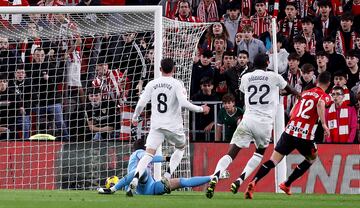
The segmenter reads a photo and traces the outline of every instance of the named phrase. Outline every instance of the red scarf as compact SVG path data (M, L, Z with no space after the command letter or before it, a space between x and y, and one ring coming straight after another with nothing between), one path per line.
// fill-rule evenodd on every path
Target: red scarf
M250 17L251 15L252 1L250 0L243 0L242 3L241 10L242 16Z
M345 42L344 38L343 33L342 31L338 30L336 35L335 42L335 51L339 54L346 54L347 50L346 52ZM352 33L351 31L350 48L351 49L355 49L355 41L357 37L357 34L353 31Z
M258 13L256 13L252 16L250 18L251 24L254 29L254 35L261 36L259 35L268 30L269 26L271 23L271 18L266 12L261 16L259 16Z
M289 85L290 86L294 88L295 86L301 82L300 80L301 76L300 69L298 69L295 75L293 74L289 71L287 81ZM285 112L289 114L295 102L295 96L289 95L285 96L284 97L284 106Z
M332 138L332 142L337 143L345 143L348 141L349 135L349 123L348 106L344 103L338 108L337 109L334 102L330 107L329 109L328 118L328 126L330 130L330 137Z
M302 36L306 39L307 45L306 43L307 47L306 45L306 51L310 53L311 55L315 56L316 54L316 42L315 35L313 32L309 41L308 40L303 33L303 35Z
M173 3L173 8L171 8L172 4L172 0L167 0L165 3L165 16L171 19L174 19L174 17L178 10L178 6L180 2L181 1L179 1L175 3Z
M292 28L289 28L289 19L285 17L282 21L281 20L279 24L280 26L280 32L285 36L290 39L292 39L296 37L299 33L302 27L298 17L295 17L292 23L293 23Z
M219 17L218 12L216 1L215 0L206 7L204 1L201 1L198 6L197 13L197 19L198 17L201 22L215 22L219 21Z

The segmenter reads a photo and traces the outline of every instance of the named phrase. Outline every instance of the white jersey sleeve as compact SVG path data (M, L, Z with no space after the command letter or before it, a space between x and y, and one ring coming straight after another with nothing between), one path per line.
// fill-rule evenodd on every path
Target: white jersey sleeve
M151 99L152 88L150 86L150 81L146 86L144 90L140 96L140 98L138 102L134 111L133 118L131 119L136 120L138 120L137 119L141 113L143 109L146 105Z
M198 112L203 112L203 108L200 106L195 105L191 103L187 100L187 92L184 86L183 82L179 81L179 85L177 87L176 91L176 95L179 101L180 106L181 106L191 111Z
M288 83L287 82L281 75L277 74L276 76L278 80L277 81L278 84L277 85L280 89L284 89L287 85Z

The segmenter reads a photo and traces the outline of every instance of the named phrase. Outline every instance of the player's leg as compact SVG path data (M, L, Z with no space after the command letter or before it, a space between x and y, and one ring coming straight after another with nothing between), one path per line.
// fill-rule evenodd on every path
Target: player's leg
M211 180L211 176L195 176L197 177L183 178L175 178L170 180L170 182L171 190L175 190L179 188L194 187L196 187L207 183Z
M231 184L230 190L235 194L238 190L240 186L246 178L250 176L252 173L258 166L261 162L266 149L268 147L273 127L272 123L263 123L253 120L252 120L247 124L252 133L252 137L253 137L256 148L256 150L253 155L249 160L240 176L236 181Z
M248 199L252 199L256 183L269 173L272 168L273 168L283 159L284 155L288 155L289 153L295 149L294 143L293 142L294 138L293 138L289 135L285 133L283 133L280 139L276 145L275 149L272 154L271 159L262 164L260 168L252 180L248 185L247 189L245 193L245 198Z
M311 141L305 140L300 140L299 138L296 149L305 157L305 160L300 163L293 171L284 183L281 183L279 186L286 194L291 195L290 187L293 182L304 174L311 166L315 161L317 157L317 149L316 144Z
M258 166L260 164L266 149L267 148L257 148L253 155L249 160L246 165L243 171L239 177L239 178L235 179L237 180L231 184L231 188L232 193L236 194L237 193L239 188L243 182L247 179Z
M214 172L214 176L210 182L206 192L206 196L209 198L213 197L216 184L218 181L220 174L228 168L228 167L236 157L241 148L248 148L250 145L251 141L253 141L253 137L251 132L250 129L247 124L248 122L244 119L243 119L238 126L233 135L227 154L222 157L218 162L216 168Z
M155 130L151 129L147 138L146 145L146 152L143 157L139 161L135 171L134 177L130 184L130 189L129 191L133 192L135 191L139 181L139 178L142 176L146 169L148 165L152 160L156 152L156 149L161 145L164 140L164 135L157 130Z
M172 132L166 131L168 130L163 130L165 134L165 138L169 140L169 142L174 144L175 146L175 150L171 156L168 169L164 175L166 178L170 179L172 175L180 163L182 159L185 152L186 144L186 139L185 134L181 133L182 134L177 134Z

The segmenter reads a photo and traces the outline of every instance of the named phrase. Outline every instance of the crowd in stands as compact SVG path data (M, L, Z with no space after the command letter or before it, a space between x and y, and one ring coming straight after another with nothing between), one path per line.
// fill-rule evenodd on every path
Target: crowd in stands
M245 110L243 97L239 89L239 82L243 74L253 70L253 59L257 53L268 53L269 60L268 69L274 70L273 36L277 38L278 73L282 75L292 87L301 92L315 87L318 74L326 70L331 73L333 82L328 91L334 100L327 110L326 118L331 132L330 137L324 138L320 124L315 136L319 143L359 143L360 99L359 63L360 53L360 0L280 0L278 5L276 0L154 0L150 1L88 0L0 0L0 6L19 5L25 6L106 5L162 5L164 17L185 22L213 22L200 41L192 70L190 94L191 101L217 101L220 105L214 105L208 115L194 117L196 131L192 136L192 141L230 141L231 135ZM27 139L34 133L34 129L53 129L53 133L61 136L62 140L80 141L81 140L130 139L131 132L129 116L141 91L149 78L153 77L154 65L153 50L149 34L133 33L95 37L89 37L73 32L71 40L66 39L67 27L76 32L76 24L70 21L71 17L64 14L54 15L57 22L37 14L23 15L1 15L0 22L5 28L20 25L27 27L31 38L16 40L6 37L0 37L0 139L17 138ZM54 40L38 36L38 32L54 24L59 30L59 36ZM286 120L296 100L292 95L285 95L283 100ZM271 17L277 15L277 34L272 34ZM53 125L46 122L49 116L54 120ZM10 100L12 104L3 104ZM219 115L214 115L215 108ZM85 128L68 128L74 126ZM93 17L87 17L91 22Z

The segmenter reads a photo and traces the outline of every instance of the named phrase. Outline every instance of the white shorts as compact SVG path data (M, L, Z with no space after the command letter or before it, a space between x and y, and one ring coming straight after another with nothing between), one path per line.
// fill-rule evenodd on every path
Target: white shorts
M73 63L72 62L68 62L67 69L67 80L68 86L80 87L82 86L81 81L81 64L77 62Z
M165 139L171 144L175 146L175 148L183 148L186 144L186 138L184 133L175 133L168 130L162 129L150 129L150 131L147 137L146 144L145 146L148 148L155 149L155 150L163 143Z
M256 148L266 148L269 144L271 137L272 133L273 125L264 123L262 121L261 123L255 120L251 119L243 119L238 126L235 132L234 133L231 141L230 144L234 144L240 148L247 148L249 147L251 142L254 141Z

